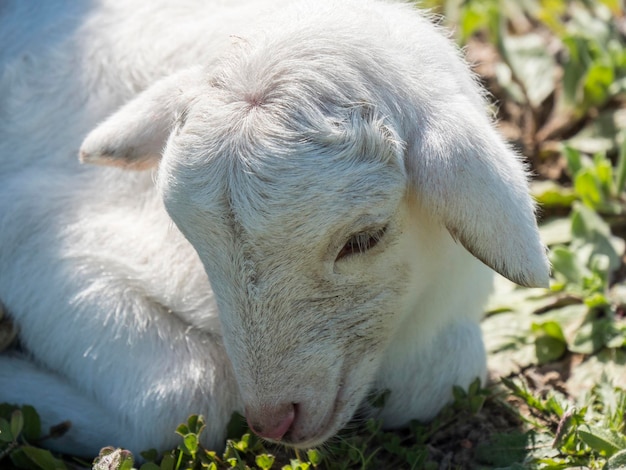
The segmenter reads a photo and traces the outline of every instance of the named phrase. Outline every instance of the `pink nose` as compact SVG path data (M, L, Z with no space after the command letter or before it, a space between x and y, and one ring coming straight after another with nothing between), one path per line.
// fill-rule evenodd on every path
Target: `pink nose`
M245 413L248 424L250 428L253 432L261 437L272 440L280 440L289 430L295 419L295 406L291 403L285 403L274 406L270 405L266 405L256 408L246 407Z

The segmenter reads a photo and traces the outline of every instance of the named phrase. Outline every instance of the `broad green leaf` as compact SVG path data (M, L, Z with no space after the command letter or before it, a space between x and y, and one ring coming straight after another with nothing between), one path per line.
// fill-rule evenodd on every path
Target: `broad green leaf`
M188 419L188 424L189 432L194 433L200 435L205 428L206 427L206 423L205 419L203 415L191 415Z
M13 466L9 466L8 468L27 469L37 469L34 463L26 455L23 451L23 448L18 448L14 450L9 454L11 462L12 462Z
M532 438L529 433L522 433L514 431L509 433L495 434L486 442L480 443L476 449L476 457L480 463L487 464L491 466L500 468L523 462L528 452L528 448L532 446Z
M242 452L246 452L249 448L250 433L246 433L238 440L236 439L232 441L232 444L234 448Z
M497 62L494 67L495 76L498 83L505 91L507 96L512 100L518 103L526 103L526 100L524 92L518 83L515 82L512 69L505 62Z
M595 173L603 188L607 194L611 194L613 191L613 169L612 164L603 152L599 152L594 155L593 164L594 169Z
M569 218L561 217L542 222L539 228L542 241L548 246L553 246L559 244L565 244L571 242L572 238L571 229L571 222Z
M623 334L617 334L606 342L606 347L611 348L620 348L624 346L626 346L626 335L622 333Z
M580 115L584 111L578 109L582 100L582 79L585 75L588 65L589 60L584 52L586 49L586 42L583 38L575 36L563 37L562 41L568 52L567 60L563 66L563 87L565 102L568 106L578 111Z
M17 438L21 433L23 429L24 425L24 418L21 410L18 409L13 411L10 422L11 430L12 435Z
M609 108L601 111L598 116L593 119L580 131L574 136L570 138L566 141L566 145L578 151L590 154L594 154L598 152L610 152L618 150L618 137L620 137L626 128L626 108L621 108L613 109Z
M588 265L592 272L596 275L600 277L603 285L608 284L608 278L609 271L611 264L611 260L609 256L602 253L595 253L590 257Z
M604 203L604 199L601 187L594 174L593 170L590 168L582 168L576 175L574 181L574 186L576 194L579 196L586 205L594 209L600 207Z
M561 326L555 321L547 321L539 323L532 323L532 331L538 334L542 334L550 337L562 342L565 342L565 337L562 330Z
M175 432L180 435L184 437L186 435L190 433L189 429L187 425L187 424L182 423L184 424L181 424L177 427Z
M536 108L554 91L555 85L554 73L555 61L553 55L548 52L544 38L538 34L531 33L518 36L504 35L502 39L502 46L505 59L517 80L523 84L526 97L532 107Z
M536 14L538 19L548 26L558 37L563 36L565 31L565 28L561 19L566 10L566 3L560 0L542 0L540 3L540 8Z
M15 439L11 431L11 427L9 422L3 418L0 418L0 442L11 442Z
M10 418L11 413L17 408L15 407L17 406L6 403L0 403L0 418L4 418L8 421Z
M568 389L578 397L583 397L585 391L591 390L606 377L611 381L613 385L626 388L626 374L623 373L626 368L626 351L619 349L610 349L604 348L592 356L588 357L585 361L573 368L571 375L568 380Z
M49 451L35 447L29 446L22 446L19 450L32 462L36 465L38 469L45 470L62 470L66 469L65 463L53 457ZM133 466L131 461L131 466L127 468L119 467L122 470L128 470Z
M549 395L548 399L545 402L545 409L552 413L560 418L563 416L565 408L564 403L564 399L558 398L554 395Z
M599 63L594 63L587 71L583 87L584 89L585 97L589 104L596 106L604 103L609 98L609 88L614 80L614 73L613 69L610 65Z
M183 453L178 450L176 451L171 451L165 454L162 459L160 465L160 470L174 470L179 468L177 465L177 459L179 464L182 459Z
M572 233L575 239L578 237L579 241L574 240L571 248L580 252L583 248L585 244L589 244L589 261L592 254L603 254L609 257L609 266L610 270L617 269L621 264L621 258L620 254L624 248L624 240L612 236L610 228L606 222L595 212L589 208L579 204L575 204L572 214Z
M197 430L199 418L198 415L190 415L187 421L187 425L189 429L189 431L193 433L197 433Z
M566 351L566 340L560 325L555 321L548 321L541 323L533 323L532 330L535 334L535 351L539 364L544 364L561 358Z
M314 466L320 465L322 460L322 456L321 456L320 452L314 449L312 449L307 451L307 457L311 464Z
M555 246L550 253L550 259L555 277L564 279L566 283L576 284L580 284L585 273L584 271L584 267L579 265L576 255L569 248L562 246Z
M262 470L267 470L271 469L272 465L274 464L275 458L273 455L265 454L259 454L261 455L257 455L255 461L257 466Z
M566 207L570 207L577 198L575 192L570 188L565 187L554 182L555 181L545 180L547 181L534 182L531 187L533 197L534 197L541 207L545 208Z
M609 307L610 303L607 297L603 294L597 292L587 296L584 300L585 305L586 305L591 309L595 309L603 307Z
M591 448L600 453L609 457L619 451L626 449L626 436L623 435L615 431L593 426L585 425L578 428L578 433L583 441Z
M461 25L460 35L462 40L465 41L473 34L478 30L485 26L485 17L483 14L472 9L469 9L464 12Z
M468 395L473 396L480 395L478 394L484 393L484 392L480 378L477 377L470 385L468 389Z
M35 441L40 438L41 434L41 424L39 415L33 406L25 405L21 408L24 419L24 424L23 435L27 441Z
M566 351L566 344L562 341L546 335L542 335L535 338L535 350L539 365L540 364L545 364L560 359Z
M477 413L482 409L487 398L485 395L479 395L475 396L470 396L469 399L469 410L472 414L476 414Z
M467 394L464 388L460 386L456 385L454 386L453 387L453 397L455 401L459 402L464 400L467 398Z
M195 433L190 433L184 436L183 435L183 440L185 447L191 454L191 455L195 455L198 449L198 437Z
M233 413L227 426L227 438L232 439L237 439L249 430L247 426L245 418L238 412Z
M599 47L608 43L610 39L611 33L607 15L610 16L610 12L604 11L605 18L601 17L603 12L598 8L594 9L593 14L591 9L585 8L583 2L579 3L571 2L575 4L569 10L571 17L568 26L569 31L574 35L586 39Z
M530 330L531 319L527 318L532 314L525 315L515 312L505 312L490 316L482 322L482 327L485 337L485 344L488 352L489 370L498 376L507 376L513 373L519 372L520 368L537 363L535 349Z
M460 38L461 42L465 42L473 34L479 30L485 30L490 34L492 42L498 43L500 39L500 24L502 20L502 16L499 7L498 1L486 0L488 1L462 2L460 17Z
M158 457L158 451L155 449L149 449L151 450L142 451L140 455L147 461L156 461Z
M588 321L582 324L578 330L572 342L568 345L569 349L573 352L584 354L592 354L605 347L608 342L617 335L617 334L610 320L602 318Z
M603 470L626 470L626 450L620 450L611 456L603 467Z
M579 150L568 145L563 145L563 155L565 156L567 164L567 168L570 176L573 179L584 166L580 150Z

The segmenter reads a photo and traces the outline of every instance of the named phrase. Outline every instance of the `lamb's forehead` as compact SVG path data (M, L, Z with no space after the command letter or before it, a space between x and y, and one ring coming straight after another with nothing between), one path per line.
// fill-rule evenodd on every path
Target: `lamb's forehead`
M256 164L254 168L240 166L231 170L226 188L228 193L229 209L246 232L254 236L270 235L274 238L298 236L303 237L318 237L340 229L355 222L366 224L388 218L393 214L404 191L402 172L388 162L359 160L345 161L341 157L319 155L294 155L291 160L280 158L269 158Z
M342 220L357 219L362 215L392 212L405 191L405 172L400 146L373 123L343 107L329 115L316 108L305 116L274 109L254 109L244 98L207 109L192 110L186 125L169 141L165 168L180 197L210 218L222 218L226 211L250 234L310 233L324 232L338 225Z

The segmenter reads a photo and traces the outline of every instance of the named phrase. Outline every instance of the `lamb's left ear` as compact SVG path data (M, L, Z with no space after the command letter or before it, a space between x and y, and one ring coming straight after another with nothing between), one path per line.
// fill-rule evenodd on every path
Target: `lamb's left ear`
M177 119L184 113L186 108L199 94L199 88L203 85L204 71L199 67L185 70L160 80L117 111L90 132L81 146L79 157L82 162L106 165L122 166L134 169L144 169L156 165L160 159L164 147Z
M462 99L459 103L448 102L448 112L432 114L423 120L407 147L407 166L413 188L422 202L472 254L496 271L518 284L526 286L548 286L550 268L545 248L541 242L535 217L535 205L529 194L526 171L518 156L507 146L493 127L487 116L473 104Z

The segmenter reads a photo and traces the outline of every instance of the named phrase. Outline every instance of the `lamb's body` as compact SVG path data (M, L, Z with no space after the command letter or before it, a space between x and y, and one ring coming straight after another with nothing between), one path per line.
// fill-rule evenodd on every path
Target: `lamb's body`
M49 445L68 452L94 454L102 445L120 445L136 451L172 446L177 440L172 430L192 412L207 415L207 440L216 445L233 410L247 406L249 420L271 427L266 415L286 403L300 404L290 440L299 445L315 444L330 435L354 413L354 397L363 397L368 389L391 388L392 394L383 415L388 425L400 425L413 418L430 419L449 398L452 384L467 385L475 376L485 376L485 362L478 322L490 284L491 272L448 235L447 227L481 258L490 258L451 221L440 222L427 199L390 191L397 228L389 231L391 257L365 269L356 262L338 270L357 269L361 274L344 292L356 310L388 313L368 365L362 365L347 352L341 354L344 336L362 337L352 325L332 339L324 328L343 328L337 318L316 319L316 308L302 307L304 318L273 325L267 318L260 329L242 330L275 312L278 317L306 300L332 291L338 298L345 294L338 286L313 289L315 266L310 253L290 256L289 239L271 231L284 253L275 254L260 242L246 261L256 261L255 286L240 303L223 265L237 265L238 244L210 256L212 245L243 228L241 241L274 220L287 234L312 233L328 218L312 206L342 202L340 180L325 188L321 168L318 182L303 174L300 187L328 194L306 200L295 190L270 200L285 207L280 219L270 210L257 220L238 213L236 225L202 225L176 192L181 159L170 158L162 171L132 171L78 164L77 154L87 133L136 94L175 72L202 64L208 75L215 67L232 80L218 86L234 95L240 92L251 108L265 105L269 75L247 73L280 64L281 52L337 39L337 54L355 44L394 51L396 63L417 54L416 78L437 75L423 83L423 109L437 112L448 87L468 96L467 105L480 115L481 97L451 47L418 16L392 27L409 10L376 3L324 2L284 23L281 1L175 1L29 2L15 0L0 6L0 223L0 298L19 329L21 350L0 355L0 402L31 403L38 408L46 426L70 419L73 425L68 435ZM133 125L120 127L109 141L99 133L85 144L82 155L145 166L152 154L133 156L141 146L117 152L136 122L157 129L163 112L137 114ZM189 102L181 115L178 111L165 120L193 137L205 131L218 141L233 139L231 131L221 139ZM403 270L400 284L377 295L387 303L373 309L374 297L361 305L352 284L385 282L380 279ZM216 302L196 249L200 254L218 296L229 345L243 401L222 341ZM520 165L507 156L523 209L533 217ZM250 166L278 174L291 171L286 162L261 159ZM406 178L412 169L391 171L386 179L363 181L373 188ZM262 297L274 285L291 282L298 285L281 293L292 303ZM217 62L227 50L230 57L246 56L249 42L254 56L239 70L235 59ZM341 372L331 374L336 355L325 343L336 345L342 359ZM255 57L253 48L273 43L283 48ZM195 251L165 212L163 196L174 219L195 246ZM259 296L264 314L256 318L250 302ZM363 29L379 12L391 18ZM220 176L230 163L207 163ZM232 176L206 185L218 188L234 182ZM391 134L410 149L402 130L392 129ZM259 252L280 263L264 265L256 256ZM279 344L287 338L289 358L282 358ZM251 33L252 25L269 24L265 33ZM147 146L160 151L166 139L154 143L151 135ZM326 302L320 312L345 311ZM293 67L307 64L293 52ZM489 262L507 272L506 260ZM395 86L391 77L387 94L399 93ZM220 267L212 270L210 259L219 259ZM370 324L362 335L380 330ZM290 213L289 202L303 205Z

